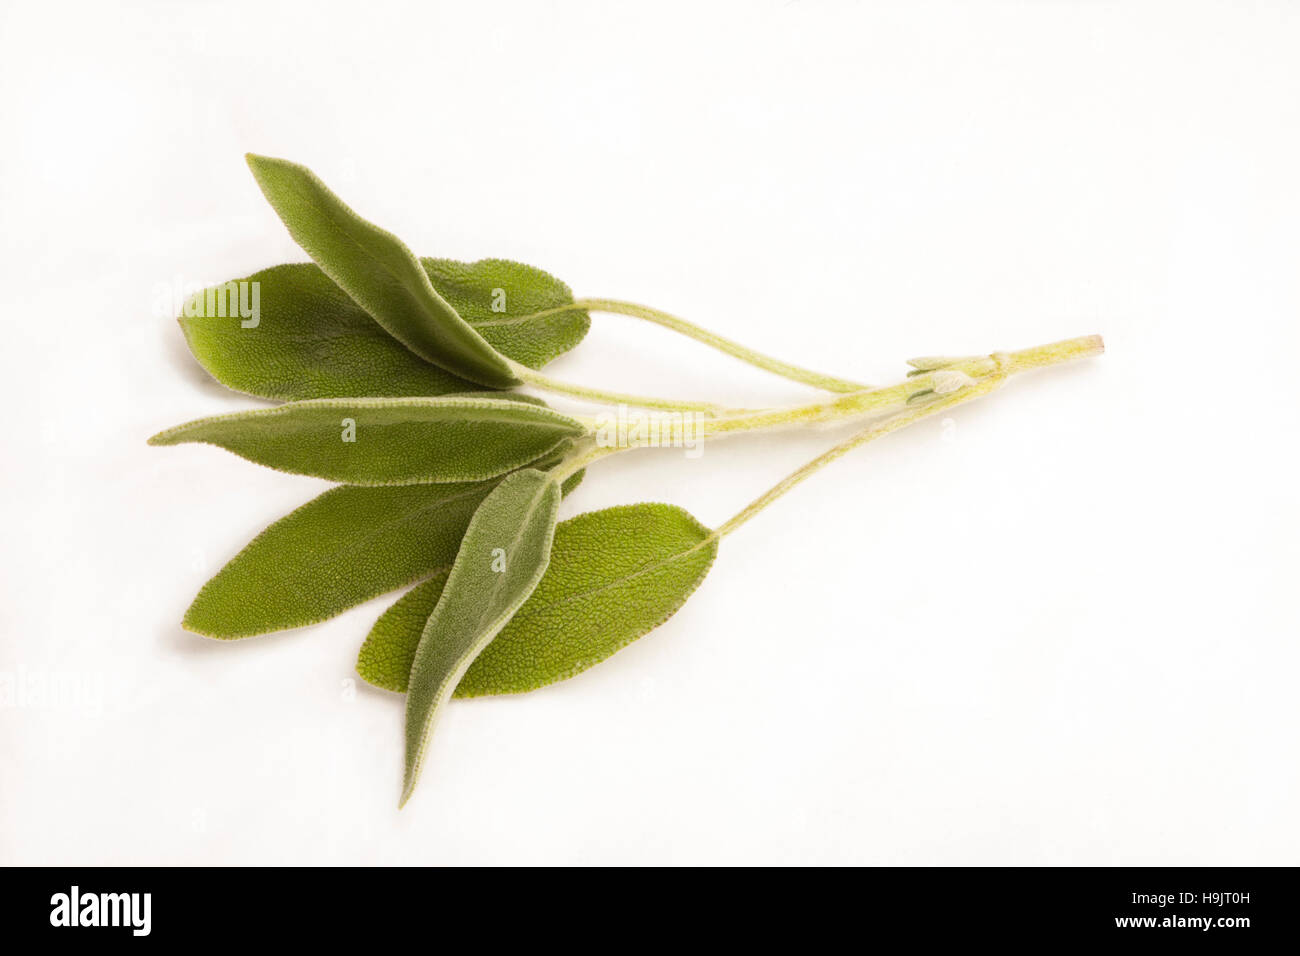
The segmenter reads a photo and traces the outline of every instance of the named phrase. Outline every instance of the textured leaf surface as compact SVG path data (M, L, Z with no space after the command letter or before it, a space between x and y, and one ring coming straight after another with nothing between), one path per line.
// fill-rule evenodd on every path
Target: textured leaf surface
M497 476L543 457L584 432L580 423L547 408L524 402L462 398L378 398L374 399L320 399L202 419L164 431L149 440L156 445L202 442L218 445L252 461L284 471L361 485L475 481Z
M482 387L427 362L394 338L313 263L280 265L197 294L178 321L193 355L224 386L278 402L329 397L432 396L476 390ZM528 319L524 315L562 306L573 299L567 286L537 268L499 260L470 263L425 259L421 265L442 287L439 291L493 346L520 363L536 368L582 341L590 322L586 312L576 311ZM234 304L240 283L258 283L258 317L250 327ZM507 312L491 312L499 292Z
M233 639L320 622L378 595L397 589L432 573L449 570L473 513L497 482L366 487L348 485L333 488L269 526L204 585L184 617L185 628L214 638Z
M574 300L567 285L540 269L508 260L489 259L466 263L448 259L422 258L421 263L435 288L479 334L503 354L531 368L538 368L580 343L591 325L587 311L572 310L534 318L534 314L566 306Z
M684 604L706 575L717 553L717 539L685 510L665 504L635 504L583 514L557 526L549 566L533 594L469 668L454 693L457 697L526 692L573 676L603 660L664 622ZM357 671L366 681L386 689L403 693L422 629L443 588L446 576L434 576L413 588L380 617L361 648Z
M381 594L396 590L432 574L442 586L472 515L498 479L484 482L365 487L348 484L333 488L270 525L206 583L183 618L186 629L218 639L237 639L320 622ZM433 606L432 601L412 629L414 635L402 675L403 691L419 634ZM563 481L562 490L566 496L580 483L585 472L580 470ZM555 463L551 459L535 467L544 468Z
M487 496L472 519L438 601L425 626L411 667L406 708L406 769L401 803L406 803L415 787L430 738L441 710L472 662L531 594L547 567L561 495L559 483L550 475L531 469L510 474Z
M358 216L305 167L285 160L251 155L246 158L257 182L297 243L310 255L323 271L391 334L420 357L470 381L497 389L520 384L508 361L456 313L455 309L435 290L422 266L401 239Z

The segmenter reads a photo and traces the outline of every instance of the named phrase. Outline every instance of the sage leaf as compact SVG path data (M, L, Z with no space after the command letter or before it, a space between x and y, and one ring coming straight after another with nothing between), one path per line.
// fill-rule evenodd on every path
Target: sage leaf
M205 584L185 614L182 626L194 632L218 639L237 639L326 620L353 606L436 573L449 570L472 515L498 481L370 487L344 485L330 489L267 527Z
M319 399L201 419L161 432L148 441L157 446L201 441L223 447L249 460L279 470L360 485L479 481L500 475L550 454L586 431L580 423L547 408L515 401L436 397L427 398Z
M365 639L359 651L356 667L359 675L373 686L400 693L406 693L411 668L422 633L443 592L450 568L435 573L409 590L379 617ZM557 540L560 532L561 525L556 530ZM553 544L552 561L556 558ZM458 687L454 696L460 696Z
M217 639L238 639L317 623L382 594L403 588L432 574L442 583L451 567L471 517L498 480L480 482L383 486L340 485L327 491L267 527L205 584L182 619L184 628ZM581 481L586 471L580 469L562 482L562 493L567 496ZM424 621L433 608L431 603L414 629L411 657ZM534 466L543 470L558 463L558 455ZM409 656L401 678L404 691L410 663Z
M441 710L474 660L528 598L547 568L561 495L560 486L552 475L531 468L508 475L485 499L472 518L437 604L426 622L410 671L406 710L406 763L401 806L409 799L417 781L431 735Z
M285 160L248 154L247 161L261 189L294 238L322 270L382 326L418 356L465 379L494 388L505 388L520 384L509 361L478 334L434 288L420 263L400 239L357 215L305 167Z
M432 396L476 390L482 386L425 361L397 340L313 263L278 265L195 294L184 307L178 321L192 354L215 379L232 389L278 402L328 397ZM421 265L446 299L493 345L512 360L536 368L580 343L591 323L586 311L576 310L534 317L527 313L559 308L573 300L568 286L538 268L502 260L463 263L442 259L423 259ZM257 289L257 317L244 317L234 301L247 288Z
M470 263L438 258L421 258L420 262L435 288L468 324L501 353L526 366L537 369L580 343L591 326L588 311L574 308L543 315L537 314L562 309L574 301L570 287L539 268L503 259L485 259Z
M473 662L455 690L456 698L525 692L575 676L653 630L674 614L703 581L717 553L717 537L683 509L667 504L634 504L583 514L557 525L548 568L535 590L501 632ZM356 669L364 680L385 689L403 693L424 623L441 595L446 575L434 575L409 591L379 618L361 648Z

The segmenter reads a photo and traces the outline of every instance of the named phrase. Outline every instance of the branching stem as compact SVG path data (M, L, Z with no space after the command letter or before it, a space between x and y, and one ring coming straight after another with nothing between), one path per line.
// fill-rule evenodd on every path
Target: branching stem
M714 533L717 538L725 537L817 471L858 447L922 419L947 410L957 405L977 398L997 388L1008 377L1003 373L997 373L946 397L917 408L900 412L872 425L808 462L773 486L717 528Z
M737 414L702 422L704 437L789 426L793 424L845 421L858 418L886 416L791 473L715 530L717 538L729 534L806 478L855 448L928 417L992 392L1013 374L1100 354L1105 349L1100 336L1086 336L1013 352L997 352L983 358L956 359L944 367L919 374L895 386L852 393L830 401L778 410ZM560 467L560 479L603 457L640 447L654 447L648 443L617 447L598 447L594 433L583 440Z

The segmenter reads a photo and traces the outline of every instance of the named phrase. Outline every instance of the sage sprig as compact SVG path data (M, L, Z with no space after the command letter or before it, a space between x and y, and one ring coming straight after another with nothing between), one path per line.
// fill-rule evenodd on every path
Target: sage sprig
M504 260L417 259L399 238L358 216L306 168L282 159L247 158L263 194L314 263L277 266L199 293L186 304L179 322L195 357L219 382L282 405L195 420L152 436L151 444L209 443L264 466L341 483L269 526L201 588L182 624L208 637L238 639L322 621L378 595L408 588L377 620L358 651L357 672L376 687L407 694L403 805L414 792L441 711L453 697L522 693L574 677L647 634L679 610L708 574L723 540L809 476L857 447L994 390L1018 373L1102 353L1097 335L987 356L918 358L900 383L874 388L773 358L657 309L605 298L580 299L545 271ZM638 503L587 513L557 524L559 502L603 458L661 446L658 428L609 435L602 422L611 405L692 418L702 441L757 431L857 422L856 433L795 471L713 529L670 504ZM713 403L607 391L549 378L537 369L585 340L591 312L621 313L652 322L768 371L829 393L814 401L778 408L730 408ZM565 415L517 388L528 385L604 407L603 416ZM253 285L261 315L246 314L243 289ZM239 295L237 311L222 306Z

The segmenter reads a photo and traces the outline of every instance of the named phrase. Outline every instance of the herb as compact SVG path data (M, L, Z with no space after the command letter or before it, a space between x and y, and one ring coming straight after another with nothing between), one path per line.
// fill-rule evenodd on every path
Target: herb
M383 593L411 588L380 616L359 650L358 673L375 686L407 694L405 804L414 790L440 711L452 697L521 693L573 677L651 631L679 609L704 580L724 539L794 486L849 451L907 425L988 393L1019 372L1101 353L1097 335L988 356L915 358L903 382L875 388L772 358L660 310L612 299L576 299L565 284L537 268L504 260L417 259L397 237L359 217L303 166L251 155L248 161L266 197L314 264L276 266L197 294L178 319L194 355L219 382L282 405L192 421L153 436L151 444L210 443L265 466L342 483L269 526L203 587L184 617L185 628L214 638L237 639L318 622ZM644 503L605 509L556 523L559 500L578 486L588 466L612 455L682 442L688 422L696 441L722 439L731 434L841 422L860 422L857 433L805 464L713 530L673 505ZM604 391L546 377L537 369L584 340L592 312L623 314L658 324L760 368L829 393L818 400L785 408L731 409L707 402ZM604 406L601 417L568 416L516 388L526 385ZM633 428L608 428L610 406L638 408Z
M457 697L523 693L578 675L663 623L679 609L702 582L716 556L718 536L681 508L664 504L636 504L587 513L557 525L549 565L533 593L469 668L454 692ZM426 621L436 605L448 578L440 572L413 588L380 617L361 648L356 669L365 680L384 689L405 693L412 662Z
M403 345L422 358L471 381L494 387L508 387L521 383L512 370L513 363L498 352L466 322L436 290L414 255L398 238L359 217L305 167L283 160L249 155L248 162L261 189L294 238L330 278Z
M426 361L393 337L315 264L285 264L198 293L187 303L179 321L192 353L215 379L235 390L277 401L330 397L431 396L476 390L482 386ZM492 346L509 358L535 369L579 344L591 324L586 310L575 307L568 286L539 269L498 259L468 263L426 258L419 263L442 297ZM259 312L272 317L264 327L249 328L236 309L215 307L242 286L260 289ZM509 290L509 295L494 295L494 290Z
M323 621L376 596L407 586L433 573L448 571L475 510L498 481L370 487L343 485L331 489L269 526L205 585L187 611L183 623L187 629L210 637L236 639Z
M550 473L529 469L507 476L479 506L466 531L440 597L428 619L417 645L408 680L406 719L406 769L402 803L408 799L417 781L429 738L442 707L451 696L465 671L532 593L547 568L561 494L559 481Z
M568 440L586 434L580 422L531 403L477 398L403 398L318 399L197 420L162 432L149 440L156 445L203 442L221 446L253 462L284 471L362 485L473 481L496 477L548 455Z

